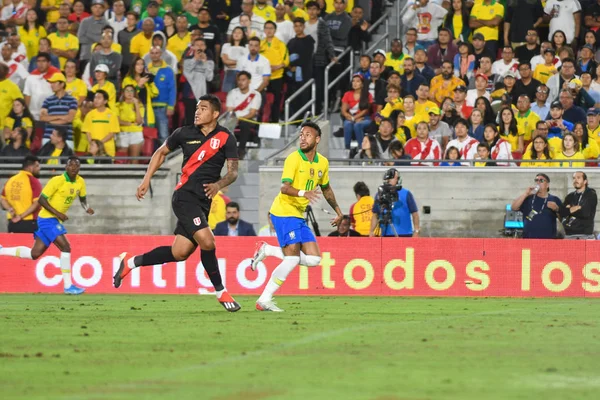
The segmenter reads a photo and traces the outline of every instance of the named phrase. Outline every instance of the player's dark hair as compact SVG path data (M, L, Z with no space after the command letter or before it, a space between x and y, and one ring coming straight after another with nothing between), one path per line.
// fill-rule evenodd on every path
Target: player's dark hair
M81 163L81 161L79 157L74 155L72 155L68 157L67 162L66 164L70 163L72 161L76 161L80 163Z
M360 181L355 184L353 189L355 194L361 196L361 197L368 196L370 195L370 191L368 187L365 182L361 181Z
M24 169L35 164L37 161L39 164L40 160L37 156L31 155L26 155L24 159L22 165L22 169Z
M347 220L347 221L351 221L351 220L350 216L346 215L343 215L342 217L342 221Z
M226 208L234 208L238 211L240 211L240 207L238 203L233 201L232 201L228 203L227 202Z
M248 72L243 70L239 72L238 72L236 77L236 81L240 76L246 76L250 81L251 79L251 74Z
M216 96L212 94L205 94L199 98L199 101L208 101L210 104L213 111L221 112L221 103L220 99Z
M309 121L304 123L303 123L300 128L301 129L305 127L308 127L314 129L316 132L318 137L321 137L322 133L322 132L318 124L317 124L313 122Z

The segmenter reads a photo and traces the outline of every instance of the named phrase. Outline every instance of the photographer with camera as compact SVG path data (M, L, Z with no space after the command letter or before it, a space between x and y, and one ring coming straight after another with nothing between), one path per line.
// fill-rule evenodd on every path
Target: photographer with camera
M522 211L524 217L524 225L523 238L530 239L552 239L556 238L557 228L556 220L562 204L561 200L556 196L549 194L549 187L550 179L546 174L540 173L535 176L535 185L527 188L524 193L514 200L510 206L513 211Z
M589 188L587 176L583 171L578 171L573 174L573 186L576 190L570 193L565 197L563 205L560 208L560 217L566 233L566 239L595 239L594 230L594 222L597 204L597 195L594 189Z
M384 183L378 188L378 192L375 198L369 236L372 237L376 236L376 230L379 230L381 237L419 237L420 228L420 223L418 209L412 193L408 190L402 187L402 179L398 172L394 167L385 172L383 177Z

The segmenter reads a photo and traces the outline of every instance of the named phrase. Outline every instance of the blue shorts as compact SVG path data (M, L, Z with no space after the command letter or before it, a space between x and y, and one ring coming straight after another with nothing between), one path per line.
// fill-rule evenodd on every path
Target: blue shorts
M280 247L284 247L291 244L300 243L316 242L316 238L304 219L296 217L278 217L271 214L271 220L275 229Z
M37 221L38 228L34 234L34 238L38 238L43 241L46 246L50 246L56 239L58 237L67 233L67 231L57 218L38 218Z

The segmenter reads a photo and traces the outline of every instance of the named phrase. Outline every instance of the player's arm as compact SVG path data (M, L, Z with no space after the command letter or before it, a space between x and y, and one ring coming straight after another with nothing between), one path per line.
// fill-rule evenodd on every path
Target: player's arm
M38 201L40 205L52 214L62 221L66 221L68 218L66 215L56 210L53 206L49 204L48 198L43 194L42 194L39 199Z
M28 216L34 213L40 208L39 202L36 198L32 203L22 214L17 215L13 214L12 222L15 223L25 219Z
M227 186L236 181L238 174L238 169L239 159L227 159L227 172L223 178L218 181L214 183L208 184L204 184L205 192L208 198L212 199L221 189Z
M343 214L336 200L335 195L332 189L330 183L322 188L322 192L325 199L328 203L335 211L337 215L331 222L332 226L337 226L341 221Z
M155 151L152 157L144 177L141 184L138 186L136 196L139 202L143 199L148 190L150 186L151 179L161 166L164 162L166 157L171 151L167 145L166 141L159 149Z
M6 198L2 197L1 196L0 200L2 207L6 211L14 216L15 215L15 211L14 208L9 202Z
M95 211L87 204L87 200L86 196L80 196L79 199L80 199L80 203L82 207L86 212L86 213L90 215L94 215Z
M281 188L281 193L289 196L296 197L303 197L307 199L312 203L316 202L319 198L319 193L316 191L319 189L309 190L311 191L300 190L293 187L289 181L283 181Z

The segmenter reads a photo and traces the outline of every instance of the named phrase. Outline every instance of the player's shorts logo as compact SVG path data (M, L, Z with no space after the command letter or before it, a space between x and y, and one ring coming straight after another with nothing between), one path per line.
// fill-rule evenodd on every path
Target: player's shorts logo
M198 217L197 217L193 219L193 223L197 226L200 226L201 224L201 219Z
M210 147L213 149L218 149L220 144L220 139L212 138L210 141Z
M290 232L289 235L290 239L293 239L291 240L295 239L295 235L296 236L294 231Z

